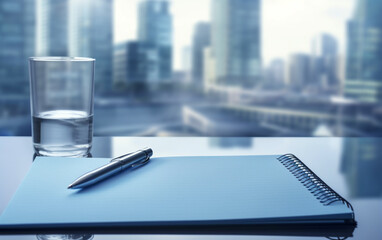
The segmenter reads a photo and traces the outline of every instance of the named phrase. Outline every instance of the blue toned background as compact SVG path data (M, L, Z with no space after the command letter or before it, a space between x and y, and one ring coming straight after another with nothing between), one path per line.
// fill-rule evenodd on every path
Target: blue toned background
M382 136L382 21L378 14L382 11L382 2L377 0L207 0L188 1L176 0L0 0L0 135L30 135L29 85L28 80L27 58L31 56L79 56L96 58L96 79L94 133L99 136L279 136Z

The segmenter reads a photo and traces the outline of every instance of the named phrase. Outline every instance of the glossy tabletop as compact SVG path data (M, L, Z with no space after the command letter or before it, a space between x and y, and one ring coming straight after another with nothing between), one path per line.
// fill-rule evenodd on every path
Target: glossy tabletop
M154 151L154 157L174 156L248 155L253 154L259 155L292 153L297 156L324 181L353 205L358 226L354 230L352 239L382 239L382 163L381 154L382 138L229 138L186 137L95 137L91 153L93 157L114 157L145 147L151 147ZM5 208L31 166L34 154L31 137L0 137L0 214ZM284 236L278 232L272 233L272 229L265 234L201 234L200 232L184 234L145 234L111 233L105 234L78 234L66 235L62 233L58 235L37 234L29 235L0 235L0 239L159 239L295 239L292 233ZM314 239L326 237L316 237L308 232L297 238L302 239Z

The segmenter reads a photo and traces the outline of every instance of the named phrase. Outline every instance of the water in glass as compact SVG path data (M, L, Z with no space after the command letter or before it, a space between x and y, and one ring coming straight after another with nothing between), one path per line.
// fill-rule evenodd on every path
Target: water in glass
M34 146L37 153L41 155L54 156L85 156L89 151L92 142L93 116L83 111L65 110L56 110L52 111L41 112L38 116L33 116L33 134Z

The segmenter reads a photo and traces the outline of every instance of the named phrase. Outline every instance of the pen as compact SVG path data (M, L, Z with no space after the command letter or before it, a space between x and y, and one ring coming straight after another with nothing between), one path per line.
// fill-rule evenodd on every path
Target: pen
M153 153L152 148L145 148L135 152L123 155L113 159L107 164L89 172L81 176L68 186L68 189L73 189L84 188L94 184L109 177L110 176L120 172L128 168L136 168L142 166L148 162Z

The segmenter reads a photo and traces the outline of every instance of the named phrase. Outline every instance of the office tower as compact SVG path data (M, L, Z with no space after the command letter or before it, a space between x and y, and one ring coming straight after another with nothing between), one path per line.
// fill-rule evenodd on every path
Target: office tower
M275 59L271 61L269 65L265 71L265 78L266 82L264 84L273 88L279 88L284 86L285 84L285 65L283 60L281 59Z
M160 81L159 72L160 65L159 60L159 52L158 48L151 44L145 42L135 41L130 41L117 44L114 48L114 62L113 66L114 72L113 74L115 86L129 86L130 84L141 83L152 83Z
M113 67L114 71L113 75L114 79L114 84L118 85L127 85L135 83L159 83L162 79L160 75L160 69L161 65L160 60L160 48L152 44L147 42L135 41L129 41L131 42L117 44L114 49L114 65Z
M169 12L170 4L168 0L144 0L139 3L138 16L138 40L150 48L154 47L158 48L159 65L159 80L170 80L172 72L172 17Z
M204 90L208 92L209 88L214 86L215 84L216 86L216 68L215 70L216 65L215 58L214 59L212 55L212 51L211 47L205 47L203 51L203 80Z
M216 61L216 76L219 84L228 85L236 85L244 87L249 87L254 86L259 82L261 73L260 18L261 20L260 0L212 0L212 13L211 40L212 54Z
M113 82L112 79L113 43L113 0L85 0L77 1L71 0L70 9L69 34L69 52L71 56L91 57L96 59L95 78L95 93L99 95L107 93L111 91Z
M182 48L181 70L182 74L180 74L180 75L184 75L180 78L177 79L180 79L186 82L190 82L192 78L191 74L192 72L192 49L190 46L186 46ZM179 72L178 71L178 76L179 74Z
M73 0L37 0L37 55L48 56L64 56L91 57L96 59L95 78L95 90L96 94L100 94L105 93L111 90L112 82L112 57L113 51L112 47L113 39L113 26L112 22L113 14L112 10L113 4L113 0L83 0L79 1Z
M151 83L157 83L162 80L161 71L161 55L160 48L148 42L133 41L127 43L127 59L126 61L127 67L126 71L127 75L127 83L141 82L142 83L146 82Z
M201 22L196 25L194 32L192 44L192 77L195 82L195 83L200 84L202 83L204 73L203 68L203 54L204 48L210 46L211 33L210 24L208 23Z
M0 98L10 94L15 95L29 97L28 67L28 57L34 56L35 30L34 28L35 24L35 1L31 0L21 0L17 1L11 0L2 0L0 3L0 71Z
M296 54L292 54L289 59L289 63L287 76L287 80L289 85L292 89L301 90L305 88L309 83L310 75L310 56L306 54L298 53Z
M119 43L114 45L113 58L113 84L115 88L119 86L121 86L126 85L127 81L127 42L122 42L124 43Z
M361 102L380 103L382 102L382 36L382 20L381 16L382 8L382 1L378 0L358 0L353 17L348 23L347 28L347 54L346 71L345 92L345 96L357 100Z
M337 73L338 63L337 64L338 56L338 44L336 39L332 35L326 34L320 34L313 39L312 44L311 74L310 83L322 89L333 89L338 88L339 82Z
M36 54L40 56L68 56L69 52L68 38L69 34L69 18L70 0L37 0L37 4L36 11L37 15L36 42Z
M337 76L339 84L339 91L338 91L340 96L343 96L345 80L346 78L346 58L345 54L339 54L341 55L337 56L337 65L336 63L337 69Z

